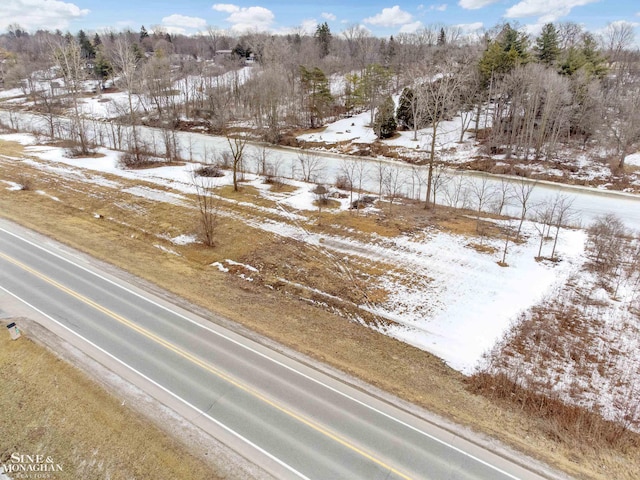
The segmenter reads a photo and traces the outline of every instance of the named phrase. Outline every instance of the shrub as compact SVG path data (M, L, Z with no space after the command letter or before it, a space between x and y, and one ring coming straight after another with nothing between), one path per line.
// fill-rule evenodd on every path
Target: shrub
M205 165L195 170L195 175L203 177L223 177L224 174L218 165Z
M127 151L122 153L119 158L118 163L118 167L125 169L135 169L146 168L154 163L151 158L147 153L139 152L137 156L134 152Z
M32 178L25 175L19 175L16 182L18 185L20 190L23 191L29 191L33 189L33 182Z

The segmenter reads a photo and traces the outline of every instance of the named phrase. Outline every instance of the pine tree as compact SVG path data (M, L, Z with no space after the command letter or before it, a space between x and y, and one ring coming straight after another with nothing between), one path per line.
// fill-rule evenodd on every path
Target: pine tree
M378 108L373 125L374 133L381 139L390 138L397 131L397 124L394 112L395 110L395 106L391 96L387 96L383 102Z
M332 35L329 27L327 22L323 22L323 23L317 26L314 36L320 50L320 57L323 58L329 54Z
M606 59L598 49L597 40L589 33L585 33L582 38L582 45L578 47L571 46L564 54L559 64L559 74L570 76L582 68L588 75L600 78L604 77L607 73Z
M144 40L144 39L149 37L149 35L144 25L142 25L140 30L140 34L139 37L140 41Z
M83 30L78 31L78 42L80 46L81 50L81 54L83 58L87 59L91 59L95 57L95 48L91 43Z
M544 25L541 34L537 38L535 47L537 60L542 63L548 66L555 64L559 56L560 51L557 31L553 23L548 23Z
M593 75L600 78L604 77L608 70L605 59L598 49L598 43L594 36L589 33L584 33L582 40L582 47L581 52L585 59L585 67L588 72Z
M441 27L440 31L438 36L437 43L438 46L442 46L446 45L447 41L446 39L446 35L445 31L443 27Z
M394 60L397 54L397 45L393 35L391 35L388 42L384 58L385 62L385 66L389 66L394 64Z
M479 65L484 85L488 84L493 75L501 76L511 71L518 65L527 63L528 59L527 47L528 45L528 39L526 35L515 30L508 24L506 24L496 40L490 42L480 61Z
M94 63L94 72L97 78L101 80L103 88L105 80L112 74L113 68L111 64L104 54L102 48L99 48L97 52L96 57Z
M330 92L328 79L324 73L320 68L316 67L310 70L301 65L300 68L300 79L305 95L305 107L309 114L309 121L311 128L315 128L321 125L326 111L333 100L333 98Z
M414 118L412 106L415 99L415 94L412 88L405 87L401 94L396 114L397 120L400 125L405 128L413 129L414 125Z

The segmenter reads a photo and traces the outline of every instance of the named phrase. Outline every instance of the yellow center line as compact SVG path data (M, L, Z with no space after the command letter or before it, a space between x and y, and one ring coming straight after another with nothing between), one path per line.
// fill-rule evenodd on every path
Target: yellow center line
M257 399L327 437L354 452L405 480L412 480L409 476L399 471L325 428L276 403L257 391L243 384L209 364L142 327L102 306L90 299L61 284L47 276L1 252L0 257L37 277L73 297L88 305L168 349L178 355L188 360Z

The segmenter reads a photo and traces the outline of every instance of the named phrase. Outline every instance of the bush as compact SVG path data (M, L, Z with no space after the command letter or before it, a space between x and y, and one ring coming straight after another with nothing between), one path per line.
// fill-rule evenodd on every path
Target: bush
M24 175L19 175L16 182L18 185L20 190L23 191L29 191L33 189L33 183L32 178Z
M88 157L93 156L96 152L94 147L87 148L83 151L82 147L78 144L68 148L64 151L66 155L71 158L77 158Z
M205 165L195 170L195 175L203 177L224 177L224 172L216 165Z
M118 167L125 169L137 169L149 167L155 163L148 154L140 152L137 156L135 153L128 151L130 152L123 152L120 156L118 162Z
M343 190L350 190L351 188L351 183L346 175L339 175L336 177L335 184L336 188Z

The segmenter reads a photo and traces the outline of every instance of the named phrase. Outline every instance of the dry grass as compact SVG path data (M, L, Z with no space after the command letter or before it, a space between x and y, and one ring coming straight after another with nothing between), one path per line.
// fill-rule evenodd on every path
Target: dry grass
M214 480L221 479L208 465L188 452L186 448L150 423L140 419L137 413L125 406L78 370L25 337L13 341L5 334L0 336L0 389L2 434L0 438L0 464L8 460L12 453L33 454L45 454L62 466L62 471L49 474L54 480L129 479L150 479L169 478Z
M122 268L192 302L239 323L256 332L362 379L367 382L467 426L495 437L520 450L580 478L609 480L640 471L640 456L611 449L574 451L571 446L549 436L543 420L510 404L493 402L482 396L470 393L464 377L430 354L365 328L343 316L331 314L325 306L316 307L294 289L277 282L279 276L328 292L344 293L345 279L337 275L333 260L295 241L270 235L228 218L224 218L218 231L217 248L209 249L195 245L181 246L169 245L182 256L169 255L152 246L161 242L158 233L186 233L193 230L196 214L187 208L132 198L118 190L84 184L67 178L61 183L52 174L34 169L47 192L60 198L62 203L28 192L12 192L0 189L0 214ZM411 231L412 227L433 225L439 228L453 228L441 224L450 213L444 208L426 210L418 204L394 208L396 218L383 220L340 213L336 221L377 231ZM208 264L226 258L246 263L260 269L258 281L250 282L219 272ZM17 171L29 171L31 167L1 160L0 179L11 180ZM456 217L455 227L465 231L475 227L475 219ZM99 210L105 218L96 220L90 213ZM123 185L128 180L116 179Z

